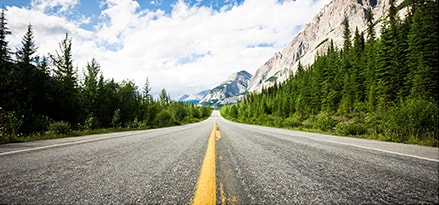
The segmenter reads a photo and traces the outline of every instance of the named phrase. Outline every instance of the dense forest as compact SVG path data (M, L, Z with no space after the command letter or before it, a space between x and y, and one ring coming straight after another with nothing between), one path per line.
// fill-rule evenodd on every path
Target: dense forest
M145 85L140 90L132 81L128 80L119 83L112 80L104 79L99 63L93 58L87 64L82 75L78 74L78 68L74 67L72 56L72 41L67 34L59 45L59 49L45 57L36 56L37 47L34 41L32 25L28 26L26 34L22 37L22 46L12 53L8 46L7 35L11 34L7 26L7 20L3 9L0 18L0 143L14 142L31 135L48 133L65 134L73 130L90 130L102 128L147 128L162 127L199 121L210 116L212 109L208 107L201 107L172 101L164 88L158 99L153 99L150 93L151 88L147 78Z
M438 86L438 61L439 57L438 16L439 12L437 0L421 0L405 1L403 5L395 7L394 0L390 0L390 8L386 18L381 20L381 38L376 38L375 27L377 22L369 11L366 30L362 33L357 29L353 35L349 29L349 21L344 22L344 42L341 48L336 48L331 41L326 53L318 55L312 65L305 67L299 64L297 72L284 83L265 89L260 93L249 94L242 103L221 108L221 112L224 117L242 122L289 128L312 129L343 135L354 135L396 142L415 143L439 146L438 131L439 127L438 106L439 95ZM409 12L405 18L399 19L398 13L402 6Z

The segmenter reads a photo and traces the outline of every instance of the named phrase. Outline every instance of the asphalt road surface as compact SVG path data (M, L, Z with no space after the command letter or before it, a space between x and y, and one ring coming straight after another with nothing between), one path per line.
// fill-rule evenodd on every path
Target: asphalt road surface
M210 119L199 123L183 126L142 131L126 132L23 143L0 145L0 204L142 204L190 204L194 194L210 135L216 121L221 136L216 141L216 204L388 204L439 203L439 149L435 148L351 138L322 135L234 123L221 118L215 111Z

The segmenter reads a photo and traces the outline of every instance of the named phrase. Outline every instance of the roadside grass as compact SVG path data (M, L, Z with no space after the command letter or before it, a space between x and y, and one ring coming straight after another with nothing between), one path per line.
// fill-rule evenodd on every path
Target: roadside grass
M29 135L20 135L15 137L10 141L5 143L29 142L30 141L44 140L61 138L74 137L90 135L95 134L101 134L126 131L139 130L143 130L139 128L109 128L107 129L97 129L89 130L71 131L64 134L61 134L49 131L42 133L36 133Z
M18 143L34 141L43 140L56 139L60 138L75 137L90 135L99 134L104 134L111 133L128 131L145 130L158 128L165 127L171 127L169 126L160 126L150 127L143 126L139 127L127 127L109 128L91 129L75 130L71 130L65 133L59 133L52 131L48 131L41 133L35 133L28 135L19 134L16 136L11 136L4 138L0 138L0 144L14 143ZM180 123L172 125L170 126L175 126L188 124L195 123L205 120L206 119L189 118L191 119L186 119Z
M359 138L383 141L402 143L409 144L415 144L424 146L439 147L439 140L433 136L428 137L420 139L414 136L409 136L406 140L402 141L382 134L376 133L372 130L364 128L355 124L355 126L346 126L349 127L348 131L341 129L340 122L335 125L329 120L306 120L299 122L296 120L276 118L271 116L267 118L261 118L263 117L257 119L253 118L248 119L232 118L229 116L223 114L222 116L227 119L236 122L247 124L257 125L280 128L285 129L297 131L309 132L321 134L333 135L337 136ZM325 129L326 125L330 125L330 129L326 128ZM348 122L342 122L342 123L350 125Z

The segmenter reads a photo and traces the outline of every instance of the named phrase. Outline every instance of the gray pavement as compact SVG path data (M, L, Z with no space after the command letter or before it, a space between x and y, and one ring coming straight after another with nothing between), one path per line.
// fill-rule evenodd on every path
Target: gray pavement
M207 140L214 123L212 119L203 122L184 126L143 131L127 132L99 135L91 137L78 137L59 140L50 140L31 143L31 145L24 143L0 146L3 153L0 157L0 204L9 204L13 203L24 204L189 204L194 193L201 165L207 145ZM35 149L42 146L44 149ZM93 138L98 139L92 142Z
M217 182L223 186L223 195L229 204L400 204L439 204L439 172L438 149L434 148L343 137L329 136L235 123L222 119L217 122L222 135L217 145ZM221 189L217 195L221 196Z
M221 118L218 112L214 112L211 118L202 122L189 125L142 131L126 132L23 143L0 145L0 204L190 204L196 185L200 169L207 146L207 140L216 121L222 136L216 141L217 185L217 203L238 204L411 204L439 204L439 149L435 148L316 134L234 123Z

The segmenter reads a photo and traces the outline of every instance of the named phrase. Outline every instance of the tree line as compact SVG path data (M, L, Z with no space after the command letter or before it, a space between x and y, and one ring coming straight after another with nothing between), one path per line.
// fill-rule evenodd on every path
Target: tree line
M100 65L95 59L91 59L85 67L81 81L77 68L74 67L72 55L72 40L67 33L65 37L59 44L59 48L47 57L36 56L37 47L34 41L34 36L31 23L28 25L26 34L22 37L21 46L14 54L8 46L7 35L11 34L7 26L7 21L3 9L0 16L0 143L16 141L19 135L29 135L35 133L43 133L48 131L64 133L74 130L96 129L103 128L149 128L170 126L199 121L210 116L212 108L208 107L201 107L172 101L164 88L158 99L154 99L150 93L151 88L147 78L144 86L140 89L130 80L116 82L112 79L104 79Z
M381 34L380 38L376 38L375 27L378 21L374 19L370 9L368 13L367 29L361 33L357 28L352 36L347 18L344 23L344 42L341 48L336 48L331 40L328 50L316 58L313 64L305 68L300 63L296 73L284 83L265 89L259 94L253 93L248 95L242 103L224 107L221 111L223 116L242 122L282 127L294 127L316 129L343 135L364 135L368 137L397 142L418 143L439 146L438 131L439 127L438 104L439 95L438 88L438 60L439 56L438 17L439 10L437 0L407 0L399 7L395 7L394 0L390 0L390 10L382 21ZM404 6L409 12L403 20L398 17L398 11Z

